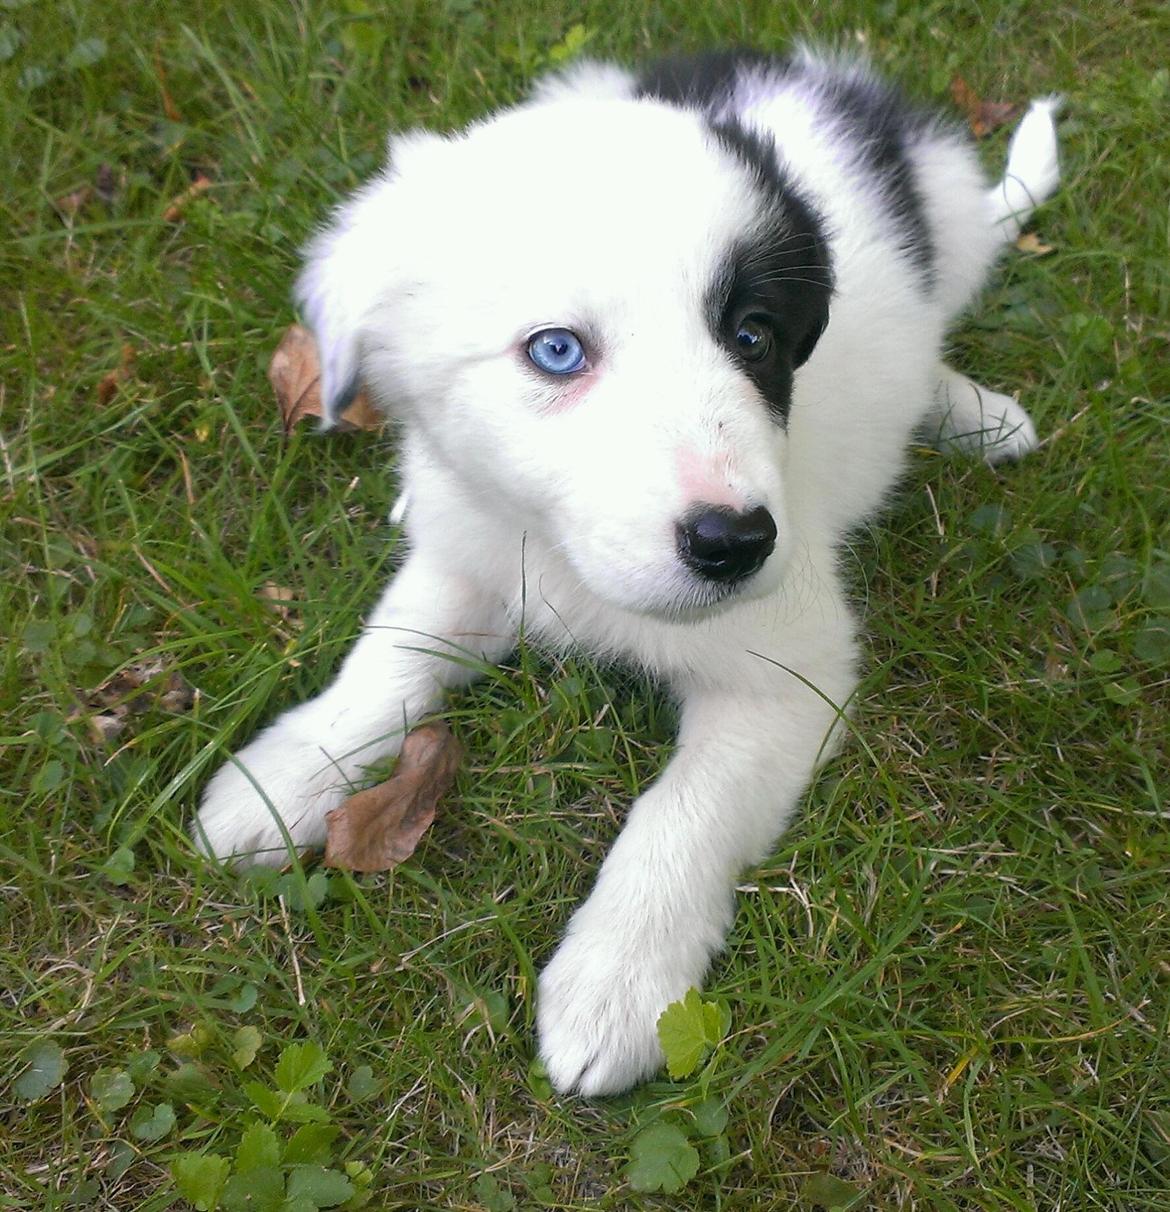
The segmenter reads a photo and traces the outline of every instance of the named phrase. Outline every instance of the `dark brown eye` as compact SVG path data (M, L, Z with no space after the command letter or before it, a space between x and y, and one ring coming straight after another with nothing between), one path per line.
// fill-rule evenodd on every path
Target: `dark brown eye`
M735 345L740 356L747 361L761 361L771 352L773 340L772 332L766 324L752 317L747 317L739 322L735 334Z

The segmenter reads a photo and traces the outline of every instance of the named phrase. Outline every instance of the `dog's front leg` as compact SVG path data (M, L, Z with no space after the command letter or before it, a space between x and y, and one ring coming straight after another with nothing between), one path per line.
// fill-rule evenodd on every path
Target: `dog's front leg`
M541 1053L557 1089L591 1095L613 1094L649 1077L663 1063L655 1026L662 1009L701 982L713 955L721 946L734 913L734 884L742 868L763 857L783 828L826 748L838 711L797 679L775 668L776 678L790 683L780 695L766 695L694 690L685 695L678 749L661 777L633 806L624 829L603 866L592 894L572 917L564 940L540 978L538 1012ZM832 702L843 702L854 684L847 660L837 668L809 676Z
M198 846L207 854L248 863L283 864L288 858L286 835L296 849L321 845L325 839L325 815L345 798L370 762L396 754L407 730L422 716L439 707L444 689L473 680L476 660L498 661L513 647L514 634L502 604L487 591L418 551L410 556L380 600L334 682L319 696L285 713L217 772L207 789L192 831Z

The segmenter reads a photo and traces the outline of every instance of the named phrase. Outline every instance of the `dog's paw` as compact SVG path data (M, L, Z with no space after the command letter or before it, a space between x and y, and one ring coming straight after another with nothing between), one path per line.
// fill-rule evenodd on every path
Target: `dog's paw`
M576 1092L589 1097L616 1094L651 1077L664 1062L657 1034L657 1019L668 1004L682 997L692 981L683 976L670 977L648 955L632 953L612 938L581 933L567 937L539 978L537 1017L541 1055L554 1088L563 1093Z
M984 427L977 435L979 452L988 463L995 463L1019 459L1036 448L1038 441L1035 428L1028 412L1013 398L999 393L988 393L983 402L984 410Z
M238 866L259 865L282 865L291 859L290 848L295 851L322 846L326 837L325 815L350 793L341 774L320 747L290 721L281 719L219 769L205 790L201 807L190 829L196 846L206 855Z
M1011 396L991 391L961 376L951 374L939 387L937 401L941 422L938 440L942 450L977 455L992 464L1019 459L1038 446L1036 431L1028 412Z

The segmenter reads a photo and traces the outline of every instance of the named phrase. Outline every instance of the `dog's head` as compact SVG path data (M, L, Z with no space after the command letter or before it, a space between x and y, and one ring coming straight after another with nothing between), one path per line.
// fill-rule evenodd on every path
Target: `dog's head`
M325 405L333 416L361 380L486 507L505 510L565 555L590 590L627 609L674 616L774 587L792 542L784 497L785 432L794 374L810 354L827 320L831 281L827 245L818 218L785 179L771 144L737 126L713 126L697 113L648 100L564 101L518 108L452 137L415 133L392 140L388 169L350 201L312 246L297 292L321 348Z

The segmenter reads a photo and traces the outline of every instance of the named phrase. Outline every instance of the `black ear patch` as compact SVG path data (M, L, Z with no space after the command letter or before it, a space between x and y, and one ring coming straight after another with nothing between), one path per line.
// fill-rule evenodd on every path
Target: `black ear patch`
M787 69L787 60L769 53L748 49L720 49L691 55L681 54L663 57L643 67L637 76L636 95L654 97L673 105L698 108L713 116L733 102L735 91L741 77L748 73L781 73Z
M694 55L675 55L646 66L637 77L637 95L655 97L670 104L699 109L714 123L724 122L749 106L754 95L796 89L815 106L820 120L833 128L835 138L852 153L856 173L867 179L876 204L882 209L905 256L917 269L924 288L930 290L935 278L935 244L919 189L911 148L941 124L938 118L908 102L899 90L873 75L864 65L844 59L826 61L809 55L781 56L750 50L721 50Z
M786 177L771 140L734 122L723 122L710 127L719 141L752 176L759 198L759 210L750 226L729 252L709 289L707 300L708 323L714 335L749 376L781 424L788 416L794 371L808 360L827 324L833 281L828 244L821 218Z
M812 79L834 119L840 136L853 146L858 161L879 186L877 192L897 234L900 246L928 288L935 280L935 246L908 149L912 142L939 124L937 119L912 107L900 93L885 82L863 73L821 73Z

